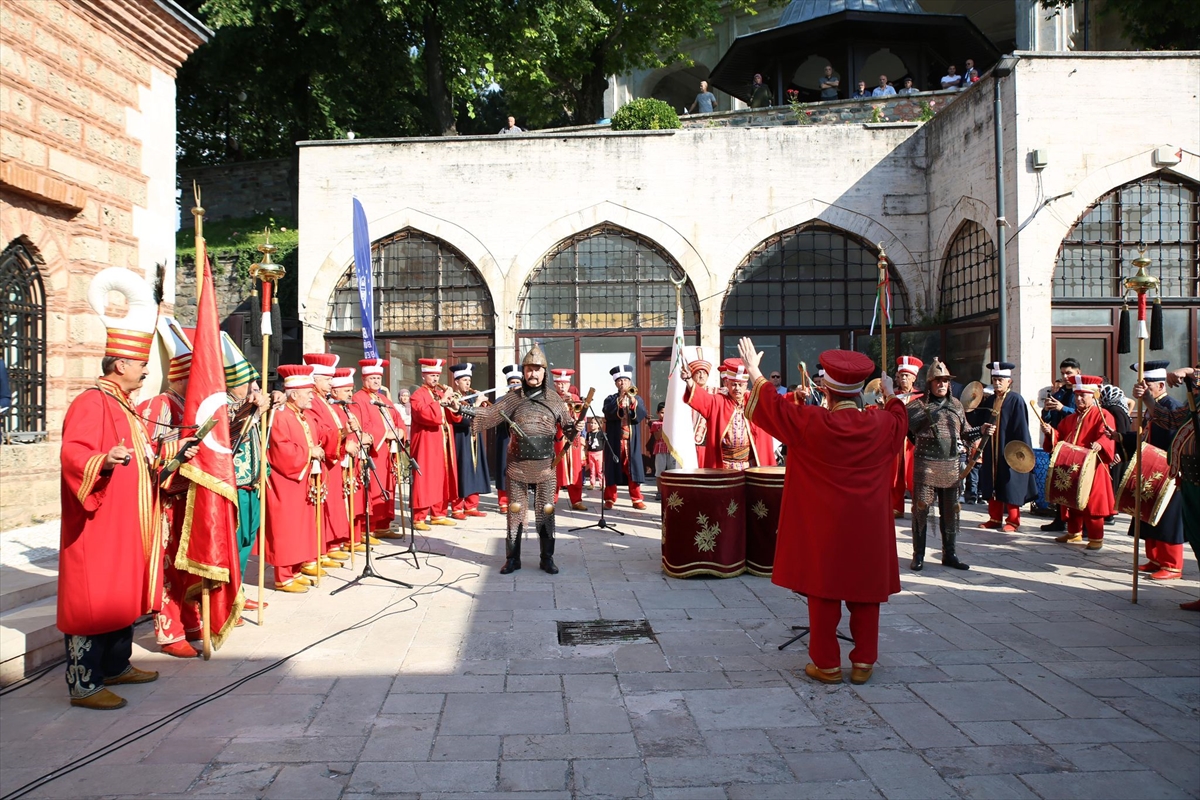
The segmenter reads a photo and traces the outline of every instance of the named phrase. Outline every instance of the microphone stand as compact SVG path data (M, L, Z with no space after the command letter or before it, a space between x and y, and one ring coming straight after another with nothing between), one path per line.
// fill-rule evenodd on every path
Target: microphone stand
M594 523L569 529L568 532L572 532L595 528L605 530L610 530L624 537L625 533L606 521L605 511L604 490L607 484L606 475L602 472L601 481L601 498L598 521ZM614 450L605 432L604 438L606 449L616 463L620 466L620 457ZM587 416L599 419L589 406L585 418L585 424Z
M342 586L330 592L331 596L359 584L366 578L376 578L411 590L414 586L400 580L384 576L375 571L372 564L372 545L370 539L370 509L369 488L371 476L374 476L384 499L392 499L378 474L368 448L363 445L360 431L354 431L363 457L362 491L365 526L364 542L366 547L364 568L361 574Z
M373 404L381 409L381 414L386 426L393 435L399 449L408 458L411 468L407 481L410 483L409 496L411 500L411 483L415 478L414 473L422 474L419 464L413 455L406 439L400 436L389 415L386 411L387 407L384 403L373 400ZM397 552L381 556L380 560L392 557L413 556L415 568L420 568L418 553L415 548L415 530L413 526L412 511L410 507L408 518L408 544L406 548ZM399 530L403 533L405 516L404 512L405 504L403 485L404 481L397 469L397 497L400 509L400 521Z

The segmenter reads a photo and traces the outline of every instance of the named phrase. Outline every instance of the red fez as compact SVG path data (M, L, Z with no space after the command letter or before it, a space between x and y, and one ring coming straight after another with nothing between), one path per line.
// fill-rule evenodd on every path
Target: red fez
M359 361L360 369L360 374L364 377L371 375L382 375L384 369L390 363L385 359L375 358L373 359L363 359Z
M898 372L907 372L915 376L918 375L923 363L920 359L914 356L899 356L896 360Z
M332 353L310 353L303 356L304 363L314 368L313 375L333 376L339 360L339 355Z
M300 389L315 387L312 379L313 367L306 365L280 365L277 371L282 380L285 389Z
M835 392L845 394L855 394L861 391L865 382L875 369L874 362L865 354L853 351L841 350L827 350L819 358L825 372L824 379L824 386Z

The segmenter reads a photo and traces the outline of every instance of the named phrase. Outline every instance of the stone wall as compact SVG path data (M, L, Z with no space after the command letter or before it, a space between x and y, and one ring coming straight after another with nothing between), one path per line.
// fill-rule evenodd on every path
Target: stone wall
M185 198L191 198L193 181L200 186L206 219L245 218L267 213L282 221L296 220L297 165L294 159L276 159L214 166L179 169L179 187Z
M47 431L56 440L69 401L96 378L105 340L104 326L85 300L91 277L106 266L125 266L152 279L159 264L166 266L166 300L173 300L175 71L208 32L189 17L172 13L154 0L5 0L0 12L0 248L20 238L39 260L47 303ZM57 470L36 453L57 452L57 446L0 445L0 523L7 528L46 513L42 494L58 495Z
M790 106L776 106L759 109L747 109L680 116L681 123L686 128L710 128L719 127L801 125L797 113L804 113L810 125L865 124L876 122L914 122L921 118L923 102L929 104L934 113L940 112L961 94L958 89L866 100L842 100L811 103L795 110ZM879 119L875 119L877 108Z

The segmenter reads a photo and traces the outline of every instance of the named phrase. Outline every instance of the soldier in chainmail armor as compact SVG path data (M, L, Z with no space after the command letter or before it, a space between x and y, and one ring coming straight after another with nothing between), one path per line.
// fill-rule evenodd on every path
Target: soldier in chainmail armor
M910 567L914 572L923 569L929 511L936 498L939 508L939 519L942 541L942 565L965 570L970 566L958 559L956 552L956 539L959 527L960 507L958 503L960 474L959 443L974 441L989 434L990 425L974 428L969 426L962 403L950 393L950 382L953 377L944 363L935 360L927 372L928 395L908 403L909 429L915 444L914 457L912 517L913 557Z
M568 442L574 439L576 425L561 396L547 385L547 360L539 346L535 345L522 359L522 388L501 396L494 404L480 408L462 408L465 414L472 417L472 433L479 433L506 422L511 426L506 473L509 496L507 519L506 560L500 574L508 574L521 568L520 547L529 489L534 489L535 521L540 543L540 568L550 574L559 573L554 561L554 522L556 475L553 466L555 436L560 425Z

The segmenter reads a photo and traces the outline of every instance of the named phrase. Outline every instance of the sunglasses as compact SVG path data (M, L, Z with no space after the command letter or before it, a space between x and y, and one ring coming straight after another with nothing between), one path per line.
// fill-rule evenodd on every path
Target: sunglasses
M772 379L777 379L781 378L781 374L775 373L770 375L771 380Z

